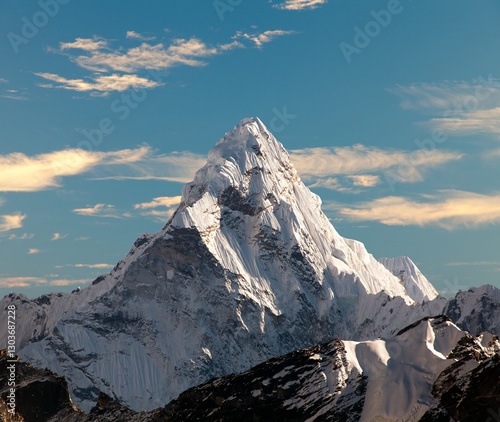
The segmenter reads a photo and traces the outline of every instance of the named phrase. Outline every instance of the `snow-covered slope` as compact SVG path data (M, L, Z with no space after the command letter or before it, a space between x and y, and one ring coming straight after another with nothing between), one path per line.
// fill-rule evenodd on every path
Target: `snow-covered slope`
M87 411L94 404L100 389L137 410L150 409L165 403L186 389L210 378L244 370L267 359L339 337L353 339L389 336L405 324L427 315L439 313L444 304L437 301L418 307L394 275L368 253L362 243L341 237L322 212L320 198L305 187L282 146L258 119L245 119L221 139L209 154L207 163L184 188L181 203L169 222L156 235L141 235L125 259L118 263L110 274L98 278L87 288L71 294L53 294L30 300L21 295L10 294L0 302L0 311L13 302L18 308L18 347L20 355L30 363L51 369L67 378L75 403ZM6 338L6 324L0 327L0 338Z
M408 294L414 301L419 302L433 300L438 296L438 292L422 273L409 257L401 256L402 257L388 258L380 258L379 262L383 264L388 270L402 280L402 283Z

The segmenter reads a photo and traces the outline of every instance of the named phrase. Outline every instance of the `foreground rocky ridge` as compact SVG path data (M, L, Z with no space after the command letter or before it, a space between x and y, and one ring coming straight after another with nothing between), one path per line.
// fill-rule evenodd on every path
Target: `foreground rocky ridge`
M97 404L88 415L73 407L65 381L48 370L39 370L20 362L18 396L29 394L37 399L28 406L19 406L19 419L4 419L32 422L63 421L71 422L118 421L140 422L151 421L285 421L361 421L384 420L427 421L496 421L500 411L500 343L497 338L487 333L474 337L458 329L448 318L442 316L422 320L408 327L388 341L375 340L362 343L336 340L269 360L243 373L215 379L186 391L166 406L149 412L134 412L107 396L101 393ZM0 376L0 396L5 397L5 380L3 372ZM50 397L41 395L42 391L51 392ZM5 407L0 399L0 414ZM4 356L1 357L0 366L4 367ZM385 394L389 394L392 400L386 400Z

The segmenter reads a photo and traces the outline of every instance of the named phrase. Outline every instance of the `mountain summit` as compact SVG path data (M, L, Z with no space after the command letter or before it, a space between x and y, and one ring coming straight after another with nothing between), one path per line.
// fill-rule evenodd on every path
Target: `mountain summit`
M107 275L99 277L89 287L71 294L49 294L33 300L14 294L5 297L0 304L2 311L11 303L18 307L18 347L20 356L34 365L49 368L67 378L75 403L88 411L101 391L137 410L148 410L164 404L188 388L214 377L245 370L269 358L336 338L357 339L393 335L403 325L429 314L438 314L445 305L440 300L417 306L398 278L368 253L362 243L341 237L322 212L320 199L303 184L286 151L258 118L243 120L220 140L209 154L207 163L183 189L182 202L168 223L155 235L142 235L135 243L129 254ZM0 328L0 335L5 335L5 326Z

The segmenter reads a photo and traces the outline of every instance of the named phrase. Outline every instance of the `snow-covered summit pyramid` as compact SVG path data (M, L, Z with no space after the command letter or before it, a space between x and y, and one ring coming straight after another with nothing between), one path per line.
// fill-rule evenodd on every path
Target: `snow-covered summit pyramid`
M386 268L399 278L411 298L417 302L427 301L435 299L438 295L437 291L434 287L422 273L411 259L405 256L390 258L379 258L379 262L383 264Z
M97 278L89 287L71 294L51 294L32 300L12 293L0 302L0 311L13 302L18 307L18 347L20 356L37 366L46 367L66 376L76 404L87 410L94 404L100 390L138 410L151 409L167 402L189 387L214 377L245 370L266 359L339 337L353 339L393 334L403 325L437 310L417 306L394 275L368 253L362 243L341 237L322 212L320 199L303 184L283 147L257 118L244 120L221 139L209 154L207 163L184 188L181 204L165 227L154 235L142 235L128 254L108 275ZM0 327L0 336L6 336L5 327ZM438 313L445 304L436 303Z

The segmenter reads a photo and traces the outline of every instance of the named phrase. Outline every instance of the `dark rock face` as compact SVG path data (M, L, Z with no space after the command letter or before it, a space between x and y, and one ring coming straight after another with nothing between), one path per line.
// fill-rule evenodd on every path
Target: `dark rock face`
M9 373L6 350L1 350L0 355L0 414L4 421L15 421L36 422L49 420L61 412L80 413L73 405L70 399L68 387L67 383L65 379L48 370L42 370L20 361L15 363L16 379L16 386L15 390L16 402L16 415L10 414L6 405L10 387L8 385Z
M263 421L280 421L300 422L317 415L317 421L358 421L363 407L366 379L361 376L354 380L348 380L345 371L347 365L346 354L343 344L339 339L322 345L294 352L279 358L272 359L242 374L226 376L187 390L162 410L167 421L229 421L236 420L244 422ZM324 371L331 371L338 375L338 384L328 387L320 380ZM341 392L347 387L351 387L352 393L349 397L339 397Z
M470 332L473 335L478 335L482 332L487 331L495 335L500 335L500 290L491 285L487 285L477 288L472 288L467 291L459 291L454 298L450 299L443 312L450 317L460 329Z
M500 355L494 355L491 359L475 362L470 359L463 359L452 365L440 374L433 387L433 394L439 402L422 417L421 422L447 422L451 420L463 422L474 422L478 421L491 422L500 421ZM469 367L475 367L472 371Z

